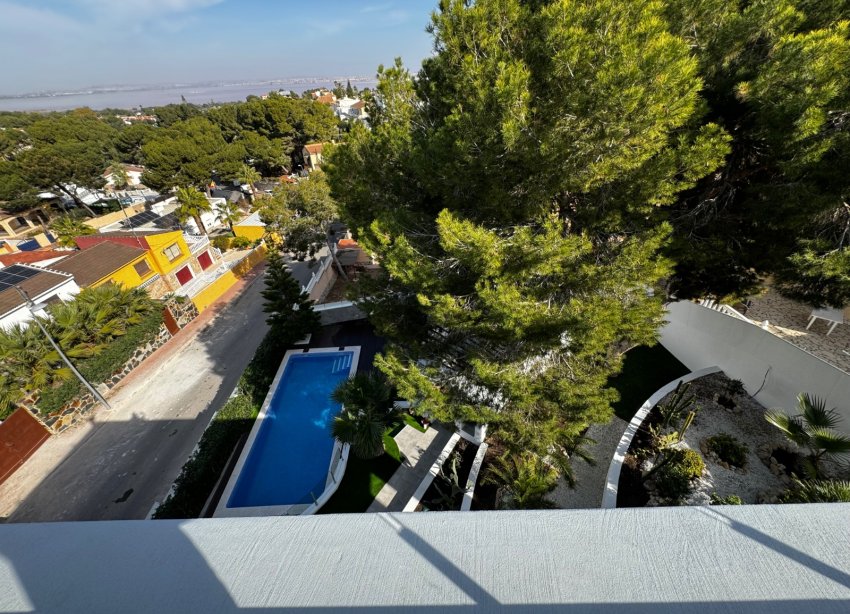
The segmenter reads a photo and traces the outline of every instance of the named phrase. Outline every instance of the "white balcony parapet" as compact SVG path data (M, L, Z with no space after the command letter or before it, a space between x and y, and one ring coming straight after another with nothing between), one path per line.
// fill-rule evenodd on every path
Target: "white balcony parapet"
M185 233L183 233L183 237L193 255L197 254L209 247L210 243L208 236L204 235L196 235Z

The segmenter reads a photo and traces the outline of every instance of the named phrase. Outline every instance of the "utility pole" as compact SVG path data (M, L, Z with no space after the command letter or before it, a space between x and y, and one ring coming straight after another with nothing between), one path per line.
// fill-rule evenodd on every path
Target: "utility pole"
M80 381L92 394L98 402L108 409L112 408L103 397L85 378L76 368L62 350L58 344L52 337L49 332L43 325L35 313L43 307L40 305L36 305L25 291L20 286L16 285L14 287L24 300L34 320L45 335L50 343L73 373Z

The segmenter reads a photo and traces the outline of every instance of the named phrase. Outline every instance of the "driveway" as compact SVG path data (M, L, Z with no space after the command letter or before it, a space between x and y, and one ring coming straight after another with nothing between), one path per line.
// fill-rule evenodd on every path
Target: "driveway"
M162 501L202 434L213 414L226 401L267 330L260 292L264 287L262 274L258 274L228 303L212 307L135 371L110 396L111 411L102 409L88 422L49 439L23 467L0 487L0 516L11 522L68 521L145 518L156 501Z

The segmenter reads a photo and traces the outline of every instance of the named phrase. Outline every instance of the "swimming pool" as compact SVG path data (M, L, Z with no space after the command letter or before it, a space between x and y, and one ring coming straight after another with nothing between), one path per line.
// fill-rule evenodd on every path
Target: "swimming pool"
M218 505L215 516L249 516L312 513L336 490L336 486L344 471L347 449L334 440L331 434L331 425L341 406L329 398L336 387L356 371L359 355L359 347L313 349L308 352L297 350L287 352Z

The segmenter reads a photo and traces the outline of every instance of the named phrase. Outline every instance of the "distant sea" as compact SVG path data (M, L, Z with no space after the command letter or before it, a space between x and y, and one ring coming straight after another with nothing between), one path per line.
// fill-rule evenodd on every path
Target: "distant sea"
M0 96L0 111L59 111L85 107L97 110L108 108L123 109L158 106L181 102L181 96L188 102L198 104L244 101L248 95L260 95L281 89L301 93L306 90L322 87L332 88L334 79L312 78L295 78L291 79L251 82L225 82L194 84L135 87L129 86L106 87L64 92L49 92L16 96ZM349 78L351 83L360 89L375 86L376 80L357 77L336 78L344 84Z

